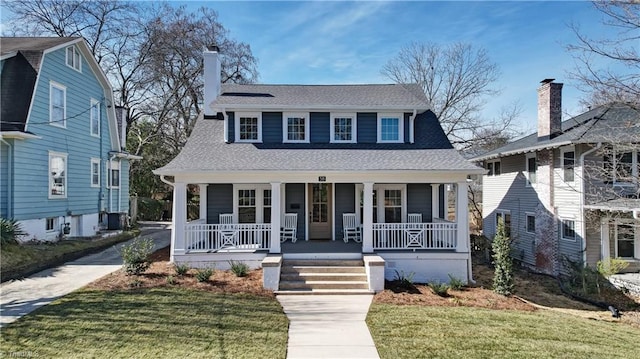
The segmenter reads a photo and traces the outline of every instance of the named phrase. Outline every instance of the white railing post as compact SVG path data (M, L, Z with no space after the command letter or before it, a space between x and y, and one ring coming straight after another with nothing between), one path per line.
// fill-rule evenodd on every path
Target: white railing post
M363 253L373 253L373 182L364 182L363 197L363 247L362 249Z
M170 259L173 263L175 255L181 255L185 253L185 237L186 235L185 228L187 217L187 206L186 183L182 182L175 182L173 190L173 218L172 220L173 228L171 236L171 252Z
M208 184L199 184L199 192L200 196L199 205L199 219L204 220L206 224L207 214L207 190Z
M439 218L439 211L440 206L439 193L440 195L439 188L439 184L431 184L432 192L432 219Z
M271 235L269 251L271 253L281 253L280 238L281 210L281 182L271 182L271 197L272 201L271 206Z
M466 181L457 183L456 214L457 232L457 245L456 252L469 252L469 236L468 205L468 185Z

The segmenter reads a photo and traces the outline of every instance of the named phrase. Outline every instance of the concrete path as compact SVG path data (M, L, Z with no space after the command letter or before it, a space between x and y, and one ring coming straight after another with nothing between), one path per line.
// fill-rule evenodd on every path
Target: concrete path
M287 359L308 358L379 358L375 345L365 321L373 296L369 295L278 295L277 297L290 321Z
M38 272L25 279L5 282L0 285L0 328L10 323L40 307L45 305L60 297L78 289L99 278L121 268L122 260L117 248L111 247L104 251L69 262L57 267ZM154 238L156 250L170 245L170 231L165 224L157 224L152 227L146 227L142 229L141 236ZM120 248L124 243L115 246Z

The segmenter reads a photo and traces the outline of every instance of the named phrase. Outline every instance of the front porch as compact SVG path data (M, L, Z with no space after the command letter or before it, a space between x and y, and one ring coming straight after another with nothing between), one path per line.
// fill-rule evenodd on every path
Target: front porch
M449 281L449 273L465 281L472 280L470 271L467 202L467 181L453 183L425 182L398 183L352 182L233 183L214 183L200 184L200 219L186 221L186 195L187 183L175 182L174 187L174 229L172 233L171 261L179 263L187 263L193 267L212 267L226 270L232 261L242 261L254 268L265 267L264 260L271 258L298 260L341 260L373 258L381 270L378 280L391 279L399 272L414 272L416 281ZM357 237L348 236L344 215L356 218ZM284 237L286 216L295 218L293 237Z

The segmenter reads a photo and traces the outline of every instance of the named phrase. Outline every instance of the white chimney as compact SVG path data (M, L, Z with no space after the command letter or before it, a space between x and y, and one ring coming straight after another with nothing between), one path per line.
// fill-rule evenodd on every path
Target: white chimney
M219 56L219 51L217 46L208 46L205 50L203 56L204 78L204 116L215 116L216 114L211 106L212 102L216 100L221 91L221 62Z
M553 83L554 79L546 79L540 82L543 84L538 89L538 141L547 140L555 137L561 133L562 111L562 83Z

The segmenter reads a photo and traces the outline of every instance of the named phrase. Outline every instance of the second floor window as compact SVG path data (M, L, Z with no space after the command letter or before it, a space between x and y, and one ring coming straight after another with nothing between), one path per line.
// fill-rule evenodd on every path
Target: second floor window
M387 114L378 114L378 142L392 142L399 143L403 142L404 134L404 128L402 118L403 117L399 115Z
M308 116L301 114L284 114L284 142L309 142L309 131Z
M66 88L59 84L52 82L50 84L50 124L61 127L66 127Z
M574 168L575 164L575 151L567 151L563 153L562 157L563 169L563 177L565 182L573 182L575 178Z
M640 170L640 150L634 150L609 148L605 154L604 159L604 165L607 179L616 183L634 183L638 182Z
M532 185L536 184L537 180L536 171L537 173L537 163L536 159L535 154L531 155L533 156L527 157L527 168L528 178L527 185Z
M70 46L66 48L66 62L67 66L71 67L77 71L81 71L81 56L79 50L74 46Z
M501 165L500 161L493 161L487 163L487 169L488 171L487 176L497 176L501 174Z
M356 116L353 114L336 114L331 116L331 142L342 143L356 143Z
M93 99L91 100L90 119L90 129L91 135L95 136L99 136L100 134L100 104L97 100Z
M236 139L239 142L262 142L261 129L261 116L258 114L237 114L238 117L236 121L237 130Z

